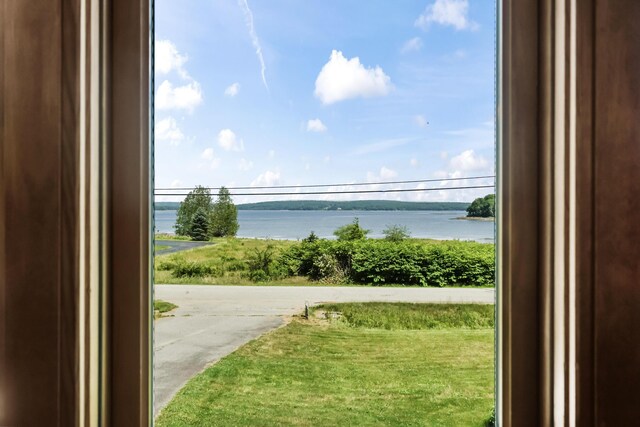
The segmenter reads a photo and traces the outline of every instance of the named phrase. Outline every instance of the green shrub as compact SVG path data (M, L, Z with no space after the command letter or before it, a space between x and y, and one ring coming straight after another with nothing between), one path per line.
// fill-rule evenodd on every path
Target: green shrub
M244 271L247 269L247 265L245 261L231 256L222 255L220 258L220 268L222 272L229 272Z
M495 407L494 407L491 412L490 416L489 417L485 422L485 427L495 427L496 424Z
M173 261L162 261L157 263L156 268L159 271L172 271L175 266L175 262Z
M276 263L276 254L273 245L268 245L264 250L256 249L248 256L246 261L247 267L247 277L251 280L257 282L280 278L284 276L281 271L280 264Z
M208 264L190 261L180 260L176 262L175 261L172 274L176 277L180 278L183 277L195 277L214 276L218 273L214 266Z
M379 285L397 284L440 287L445 286L493 286L495 269L493 245L459 241L426 243L409 240L398 242L371 239L348 241L343 240L333 241L319 239L312 242L302 242L289 248L278 257L276 263L282 276L306 276L313 280L332 282L348 282Z
M314 270L318 279L318 280L329 283L342 283L346 281L348 275L344 268L340 264L335 255L327 253L323 253L314 259Z
M427 283L422 265L429 261L424 258L424 252L422 246L405 244L399 245L392 242L376 241L356 246L352 260L352 279L358 283L370 283L375 285L392 284L415 285L425 286Z
M406 226L394 225L388 226L383 232L382 232L386 240L394 242L400 242L405 240L409 238L410 234Z
M364 229L359 225L359 218L355 218L352 223L342 226L335 230L333 234L341 241L343 240L346 241L361 240L365 239L370 230Z
M320 239L319 238L315 233L314 231L310 231L312 232L305 238L301 241L308 243L313 243Z

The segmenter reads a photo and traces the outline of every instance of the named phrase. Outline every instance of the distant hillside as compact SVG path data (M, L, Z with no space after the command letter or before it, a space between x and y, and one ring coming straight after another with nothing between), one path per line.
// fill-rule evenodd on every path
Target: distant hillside
M178 210L180 203L181 202L156 202L155 205L155 210L163 211L164 210Z
M361 201L277 201L242 204L238 205L238 210L328 210L332 211L339 210L387 211L440 211L465 210L470 204L465 202L411 202L376 200L363 200Z
M463 202L410 202L375 200L364 200L362 201L277 201L242 204L237 205L239 210L327 210L331 211L342 210L383 211L439 211L466 210L470 203ZM178 210L180 202L155 202L155 210L161 211L168 210Z

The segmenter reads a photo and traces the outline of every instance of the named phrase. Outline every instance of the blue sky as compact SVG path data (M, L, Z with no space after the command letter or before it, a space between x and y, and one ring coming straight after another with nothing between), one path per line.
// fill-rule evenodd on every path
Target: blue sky
M348 183L426 179L485 175L494 173L494 110L495 4L488 0L261 0L156 0L155 149L156 187L243 186ZM373 199L469 201L490 191L486 190L451 190L379 195L307 196L311 199ZM419 185L444 189L461 183L444 181ZM278 197L236 197L236 202L269 201Z

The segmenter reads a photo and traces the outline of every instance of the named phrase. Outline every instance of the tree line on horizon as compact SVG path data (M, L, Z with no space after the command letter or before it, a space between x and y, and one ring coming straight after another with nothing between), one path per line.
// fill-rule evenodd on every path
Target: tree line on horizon
M435 211L466 210L469 205L469 202L415 202L384 200L331 201L311 200L285 200L281 201L270 201L240 204L236 205L239 210L324 210L328 211L345 210L366 210L389 211ZM155 210L176 210L180 207L180 202L155 202Z

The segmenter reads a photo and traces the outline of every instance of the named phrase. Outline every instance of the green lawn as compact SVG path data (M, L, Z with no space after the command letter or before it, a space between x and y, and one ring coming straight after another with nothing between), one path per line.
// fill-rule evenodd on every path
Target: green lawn
M155 284L206 284L229 285L241 285L298 286L320 284L303 277L292 277L273 282L256 283L243 276L245 268L245 260L248 254L257 249L263 250L270 245L277 250L284 249L298 242L295 241L234 238L215 238L211 240L213 245L183 251L173 254L157 255L155 259L155 270L154 274ZM206 263L215 267L221 273L216 275L209 275L202 277L175 277L170 270L164 270L162 266L176 260L183 260L187 262Z
M190 237L186 236L179 236L174 234L164 233L155 233L155 240L169 240L186 241L190 241L191 239Z
M167 313L173 310L178 307L178 306L172 303L161 300L154 300L154 309L155 317L158 318L162 317L164 313Z
M300 426L323 425L350 426L376 425L403 426L483 426L493 407L494 346L493 341L493 306L412 305L408 304L346 304L321 307L313 311L309 320L296 318L288 325L249 343L192 379L161 413L156 422L156 426ZM385 318L377 325L371 319Z
M156 244L155 247L155 252L157 253L159 251L164 250L169 248L171 246L165 245L160 245Z

